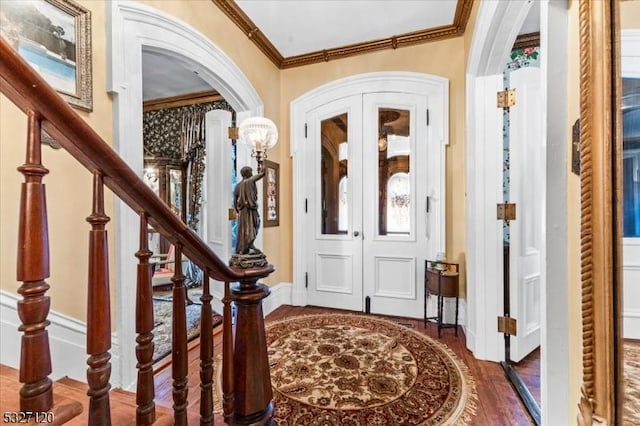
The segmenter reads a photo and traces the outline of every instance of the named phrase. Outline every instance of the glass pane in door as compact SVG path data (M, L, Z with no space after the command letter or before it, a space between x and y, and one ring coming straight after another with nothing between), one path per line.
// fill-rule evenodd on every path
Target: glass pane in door
M410 134L410 112L406 110L389 108L378 108L378 139L377 143L378 155L378 235L408 235L411 231L410 213L411 203L410 158L411 153Z
M347 180L348 162L348 145L347 141L348 129L348 115L344 113L321 121L321 162L320 166L321 180L321 204L320 221L322 234L347 234L349 226L348 215L349 197Z

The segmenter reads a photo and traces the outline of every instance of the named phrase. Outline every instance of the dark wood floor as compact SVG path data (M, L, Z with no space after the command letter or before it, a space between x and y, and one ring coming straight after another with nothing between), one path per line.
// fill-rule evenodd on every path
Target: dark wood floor
M460 359L469 367L470 371L476 382L478 398L477 413L470 425L483 426L527 426L533 424L526 410L504 374L499 364L485 361L479 361L474 358L471 352L466 349L465 338L461 328L456 338L453 329L445 329L442 336L439 340L449 346ZM189 352L189 413L197 415L199 409L199 346L196 342L191 344ZM267 323L301 315L319 314L335 312L347 312L323 308L309 307L282 306L266 317ZM158 405L172 407L172 381L170 368L164 368L156 374L155 380L156 388L156 401ZM402 319L403 323L411 324L415 330L419 331L437 340L437 330L435 324L430 324L424 329L422 320ZM214 354L221 354L221 333L214 332ZM216 425L223 425L221 417L216 417ZM538 389L539 387L539 372L538 374Z
M539 407L541 403L540 382L540 348L538 348L518 363L514 364L514 368L522 378L534 399L538 404Z

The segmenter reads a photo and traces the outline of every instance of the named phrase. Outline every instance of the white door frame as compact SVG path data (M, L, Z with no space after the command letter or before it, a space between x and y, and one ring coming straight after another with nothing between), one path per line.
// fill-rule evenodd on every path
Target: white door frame
M502 89L502 72L514 41L532 3L521 0L481 1L471 45L467 70L467 285L467 321L466 325L467 345L476 358L499 361L504 358L504 344L501 335L496 332L496 317L502 314L502 232L496 217L496 204L501 201L502 111L495 106L495 92ZM569 384L570 359L569 344L567 245L567 38L567 0L541 0L541 67L543 78L544 131L547 139L546 246L542 254L544 270L547 278L541 297L542 311L541 391L543 424L571 422L569 397L572 393Z
M440 142L440 166L443 174L438 185L444 198L446 191L444 172L445 168L445 147L448 143L449 132L449 96L448 79L428 74L408 72L375 72L356 75L330 82L306 93L291 102L291 132L290 151L293 167L293 271L292 304L303 306L307 303L307 291L305 287L305 263L307 258L304 227L305 213L304 187L298 183L304 181L304 174L310 169L304 163L304 155L299 155L306 140L304 124L307 112L319 106L342 97L374 92L402 92L424 94L435 103L434 110L430 112L430 122L439 123L440 134L432 137ZM441 252L446 247L445 232L445 201L439 203L435 213L439 215L440 223L439 235L432 236Z
M108 17L108 67L107 90L113 97L113 147L131 168L141 174L143 169L142 92L142 48L159 52L197 72L199 76L218 91L236 112L238 122L246 117L263 114L263 103L251 83L236 64L208 38L186 23L168 14L137 2L114 0L106 5ZM120 353L113 355L114 371L120 371L111 380L112 385L131 389L136 382L135 331L135 293L136 261L134 254L138 249L139 216L118 198L115 203L115 282L117 329L115 340L119 343ZM247 161L248 154L240 152L238 162Z

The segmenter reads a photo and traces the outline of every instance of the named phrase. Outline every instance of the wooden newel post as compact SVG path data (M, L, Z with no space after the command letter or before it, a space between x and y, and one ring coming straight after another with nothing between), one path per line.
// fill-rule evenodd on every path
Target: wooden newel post
M273 414L272 391L267 352L266 335L263 317L262 300L270 294L269 287L257 283L258 277L249 277L242 280L232 288L233 298L237 308L236 329L234 352L234 425L273 425Z

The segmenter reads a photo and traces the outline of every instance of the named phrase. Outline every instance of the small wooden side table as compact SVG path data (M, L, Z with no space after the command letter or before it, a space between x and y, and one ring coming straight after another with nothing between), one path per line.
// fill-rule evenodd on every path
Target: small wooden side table
M438 325L438 337L441 337L441 332L443 328L455 327L455 335L458 336L458 319L459 297L459 263L454 263L441 261L425 260L425 274L424 313L424 327L426 327L428 320L435 321ZM443 302L445 297L455 297L456 301L455 318L455 323L451 324L443 323ZM432 294L437 296L437 312L436 316L427 317L427 306L429 298Z

